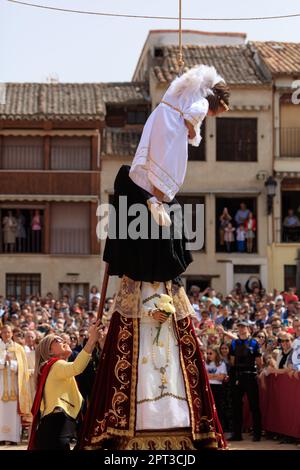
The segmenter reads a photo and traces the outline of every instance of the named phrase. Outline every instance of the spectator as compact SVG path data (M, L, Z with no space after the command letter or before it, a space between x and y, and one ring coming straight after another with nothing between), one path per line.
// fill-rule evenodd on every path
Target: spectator
M295 316L293 324L293 328L295 332L295 339L292 344L292 367L296 372L300 372L300 318L296 317Z
M247 233L243 224L240 224L236 232L237 250L238 252L243 253L245 250L245 242ZM248 241L247 239L247 243L248 245Z
M235 238L234 234L235 230L235 229L231 223L228 223L224 230L225 231L224 238L227 251L229 254L232 250L232 246L234 242Z
M228 225L229 222L231 222L232 218L228 211L228 210L225 206L219 220L220 226L219 230L220 240L220 246L223 247L224 247L225 237L225 229Z
M256 332L253 336L258 342L260 349L263 355L267 352L267 346L268 338L266 332L263 330L259 330L261 331Z
M222 408L223 398L223 394L222 383L227 374L226 366L223 360L221 359L219 349L217 346L208 346L207 351L206 368L208 375L209 383L210 383L216 406L219 418L221 419Z
M237 225L238 226L245 223L249 216L249 209L247 209L247 207L245 203L241 203L240 205L240 209L236 212L235 217L235 221Z
M252 253L253 249L253 242L255 238L256 228L256 220L253 215L253 213L249 211L248 217L246 221L245 222L245 228L247 243L247 251L248 253Z
M288 292L283 294L283 297L285 304L289 304L291 302L297 302L299 301L299 297L296 294L296 288L292 287L291 286L288 290Z

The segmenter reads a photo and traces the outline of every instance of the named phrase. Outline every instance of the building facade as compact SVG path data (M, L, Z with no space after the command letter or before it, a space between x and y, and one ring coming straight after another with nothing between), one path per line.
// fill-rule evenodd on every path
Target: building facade
M98 203L110 203L116 174L121 165L131 163L146 119L159 102L168 85L177 76L177 31L150 31L140 56L131 82L99 84L6 84L0 107L0 218L1 222L0 245L0 293L23 298L34 293L44 295L50 291L58 298L66 293L74 298L77 294L87 295L91 285L100 285L105 266L101 259L105 243L96 237ZM193 253L194 261L184 275L185 286L196 284L203 288L209 285L223 293L231 292L235 284L259 279L267 290L295 285L300 275L298 266L300 235L297 226L288 231L284 227L284 220L291 208L296 216L300 205L300 107L293 104L295 79L300 78L300 44L247 42L244 33L208 33L196 31L183 31L183 51L186 68L202 63L214 65L231 87L230 111L218 117L207 117L202 126L203 140L199 148L189 148L189 160L186 178L177 199L181 204L190 204L194 212L197 203L204 208L204 246ZM239 250L235 235L230 247L225 245L220 220L225 207L229 211L236 232L239 227L237 216L239 210L252 212L256 221L256 230L251 250ZM272 201L273 211L267 210L267 189L265 184L270 176L277 181L276 195ZM111 278L108 292L111 296L116 290L118 279Z

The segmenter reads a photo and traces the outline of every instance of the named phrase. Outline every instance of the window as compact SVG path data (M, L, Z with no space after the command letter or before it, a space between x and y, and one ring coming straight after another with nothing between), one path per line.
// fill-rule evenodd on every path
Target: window
M154 57L156 58L160 58L164 57L164 52L163 48L159 47L155 47L154 50Z
M291 287L295 287L296 285L297 270L297 266L295 265L284 265L284 290L286 291Z
M0 168L8 170L21 170L34 169L36 170L43 169L44 165L43 158L43 141L42 137L3 137L2 150L2 160L0 163Z
M185 226L185 233L193 233L197 231L197 235L199 242L199 236L202 241L202 245L200 249L203 250L205 249L205 197L201 196L177 195L176 198L179 204L183 207L186 205L188 206L184 208ZM191 211L191 215L192 227L187 227L187 222L190 220L188 216L190 209ZM196 234L193 239L186 235L187 238L190 243L196 243ZM201 211L196 212L196 206L202 204ZM201 237L200 234L200 230L201 232Z
M237 242L236 238L237 230L242 223L237 222L242 220L243 215L247 218L248 213L252 211L256 224L256 230L254 231L254 236L252 240L252 250L248 252L257 253L258 226L257 228L257 202L256 198L237 196L232 196L230 197L216 197L216 252L247 252L247 240L245 240L244 249ZM225 237L225 228L229 221L234 229L232 239L229 246L227 242L228 236ZM230 217L223 217L221 219L222 214L226 213L226 208ZM237 214L240 210L239 217ZM250 248L250 241L249 246Z
M91 139L87 137L54 137L51 141L51 170L91 170Z
M282 242L287 243L300 243L300 190L296 191L290 190L282 191L282 220L281 222ZM283 186L284 188L284 181ZM298 183L299 186L299 180Z
M25 300L32 296L40 296L41 290L41 274L13 274L9 273L11 274L6 274L6 297L8 298L13 297L19 300Z
M260 266L258 265L234 265L234 274L259 274L260 272Z
M206 159L205 151L206 143L206 134L205 129L206 131L205 120L202 125L200 130L202 138L200 145L197 147L193 146L189 144L188 147L188 157L189 161L205 161Z
M190 294L190 290L192 286L196 286L200 288L200 292L203 292L206 288L211 287L211 285L212 277L208 276L204 276L192 277L188 276L190 277L186 277L186 291L189 296Z
M88 203L54 203L51 207L51 246L50 250L52 254L90 254L90 207Z
M257 161L257 118L217 118L217 161L243 161L247 162L252 161Z
M82 296L86 299L89 300L89 284L87 283L59 283L59 297L61 300L64 296L68 296L72 304L73 303L75 302L77 296Z
M15 208L11 209L3 207L2 209L0 206L0 218L2 225L2 229L0 232L0 253L43 253L44 229L44 211L39 209L31 209Z
M107 106L106 109L106 125L109 127L121 127L125 126L126 122L126 111L124 107L116 106Z
M127 113L127 124L143 124L146 122L148 115L148 110L143 107L143 108L132 109L128 108Z

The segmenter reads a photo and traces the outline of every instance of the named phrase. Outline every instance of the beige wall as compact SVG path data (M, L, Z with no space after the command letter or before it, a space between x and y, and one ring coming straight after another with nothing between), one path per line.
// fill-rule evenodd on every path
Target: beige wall
M88 283L91 285L100 285L100 277L99 275L101 262L99 256L80 256L28 255L1 255L0 290L1 294L6 292L5 277L5 273L24 273L41 274L41 291L42 297L50 291L58 298L58 283ZM72 280L72 277L67 275L67 273L79 273L79 276Z
M297 253L300 248L300 244L293 244L291 243L283 245L284 244L274 244L270 247L269 254L269 269L270 289L276 288L280 290L284 290L284 265L297 265Z

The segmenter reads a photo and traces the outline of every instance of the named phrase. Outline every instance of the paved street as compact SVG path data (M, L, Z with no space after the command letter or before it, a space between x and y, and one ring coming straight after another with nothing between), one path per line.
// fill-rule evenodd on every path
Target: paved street
M255 450L253 451L262 450L281 450L283 451L300 450L300 445L292 444L281 444L277 441L272 440L263 438L260 442L253 442L251 436L244 434L244 440L240 442L229 443L230 450ZM0 446L0 450L26 450L27 447L24 441L22 444L15 446L10 445Z

